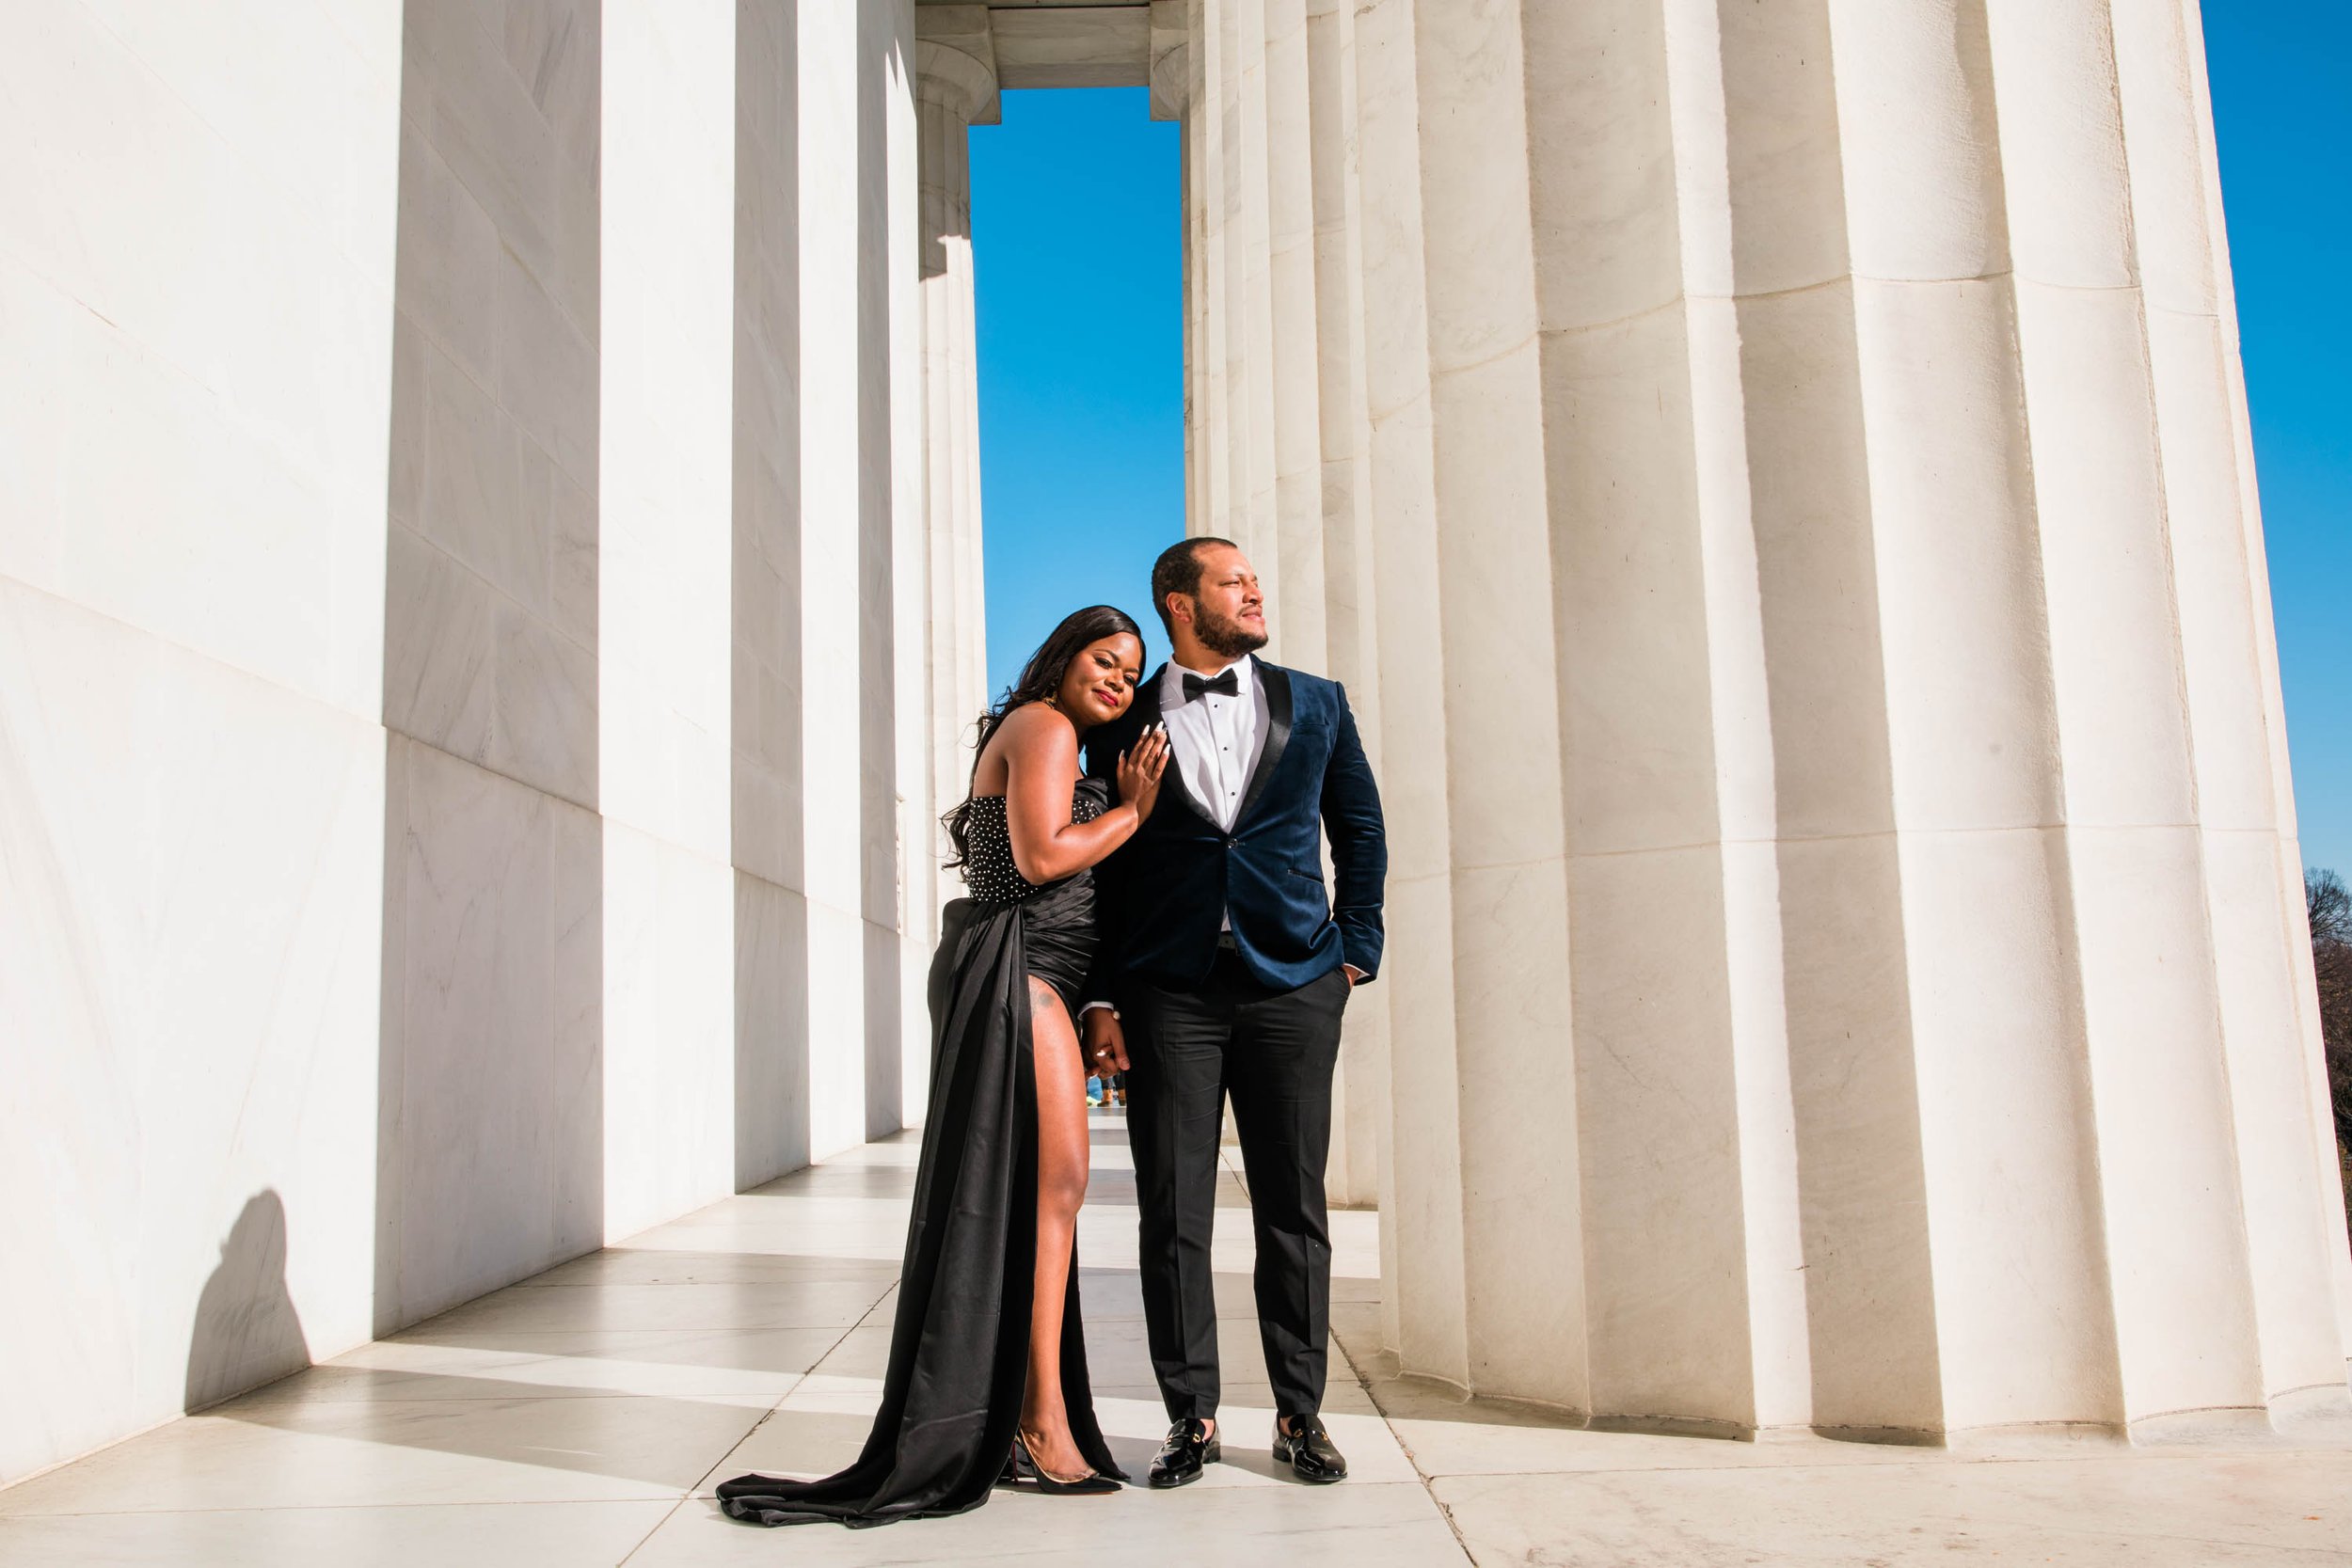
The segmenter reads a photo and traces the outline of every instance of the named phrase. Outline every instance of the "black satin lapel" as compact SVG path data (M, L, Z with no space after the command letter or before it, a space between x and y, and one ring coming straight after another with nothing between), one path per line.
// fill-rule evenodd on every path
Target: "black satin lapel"
M1259 659L1256 670L1267 697L1268 736L1235 820L1237 827L1256 805L1273 775L1290 740L1293 725L1293 692L1288 671Z

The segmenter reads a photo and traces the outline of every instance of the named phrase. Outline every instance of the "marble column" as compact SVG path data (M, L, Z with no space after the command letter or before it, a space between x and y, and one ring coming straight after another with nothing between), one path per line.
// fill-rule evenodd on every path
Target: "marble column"
M633 673L645 649L639 626L610 621L603 603L604 436L635 424L639 405L603 406L607 311L635 309L661 258L634 246L605 279L603 174L632 201L643 166L606 155L602 12L554 6L524 12L495 31L456 0L407 0L399 16L403 73L384 620L385 847L375 1178L374 1329L386 1333L602 1243L613 1212L607 1168L616 1129L607 1117L603 648L618 644ZM625 452L613 489L628 527L644 523L641 444ZM641 78L614 96L625 124L660 89ZM703 473L687 483L691 535L709 523ZM642 796L626 784L624 822L641 823ZM689 355L703 342L701 316L688 329ZM700 219L699 183L679 195Z
M1373 561L1366 499L1370 482L1360 300L1361 261L1358 161L1351 119L1343 110L1354 99L1354 14L1345 0L1309 0L1303 10L1308 119L1313 372L1315 376L1314 480L1311 515L1295 522L1285 507L1286 538L1302 538L1279 612L1287 622L1305 616L1313 635L1317 669L1344 685L1375 768L1383 759ZM1375 984L1351 999L1335 1089L1332 1154L1326 1184L1334 1200L1357 1206L1379 1205L1389 1110L1389 991Z
M790 0L738 0L736 29L735 252L732 599L731 847L735 871L735 1180L745 1191L809 1162L811 1135L808 941L801 802L804 732L798 694L803 682L799 551L802 420L797 8Z
M1277 349L1274 245L1276 161L1268 88L1269 28L1298 9L1293 0L1202 0L1202 91L1190 111L1207 120L1197 198L1205 207L1210 365L1211 499L1204 531L1234 540L1249 555L1272 603L1279 603L1283 556L1278 515L1278 382L1295 393L1302 385L1295 353L1287 365ZM1295 190L1304 154L1303 117L1285 102L1281 181ZM1270 657L1284 657L1284 626L1279 615L1270 615ZM1312 326L1285 320L1285 335ZM1298 438L1296 415L1291 417L1294 447Z
M982 562L974 269L968 150L968 127L997 123L997 87L986 6L926 6L917 11L916 70L918 228L924 468L922 491L929 571L928 782L924 858L909 871L911 894L933 911L961 890L940 867L949 849L937 819L968 787L974 723L988 705Z
M1225 300L1227 254L1225 214L1224 120L1215 95L1223 71L1224 41L1214 8L1217 0L1186 0L1192 38L1186 53L1183 180L1186 214L1187 368L1187 439L1195 453L1192 470L1199 491L1187 497L1187 531L1222 536L1229 528L1234 483L1231 446L1232 414L1225 372L1227 310Z
M737 303L737 17L735 4L612 0L604 7L601 361L598 704L603 872L604 1233L615 1239L733 1192L737 1175L737 860L733 847L736 721L734 626Z
M900 1127L923 1120L932 1059L927 979L937 938L939 862L930 749L930 531L925 477L923 333L919 268L921 113L914 95L915 8L912 0L880 8L868 47L869 81L882 124L882 179L869 188L869 206L881 206L879 257L867 278L882 311L888 377L882 386L887 468L892 688L889 784L866 828L879 844L888 819L889 879L871 878L867 911L895 953L896 1003L892 1023L898 1057L896 1119Z
M2088 0L1791 4L1200 0L1190 44L1206 57L1186 179L1197 254L1193 433L1214 488L1194 519L1279 560L1276 608L1373 713L1393 840L1382 1167L1389 1340L1411 1370L1619 1424L1918 1440L2012 1429L2153 1432L2343 1408L2352 1265L2326 1131L2268 609L2196 17ZM1287 529L1285 389L1316 417L1315 549Z
M1205 51L1191 44L1200 0L1151 0L1148 55L1149 112L1152 119L1180 122L1183 269L1185 308L1184 372L1186 511L1188 533L1208 532L1207 520L1211 509L1210 440L1208 433L1205 207L1196 195L1196 183L1202 176L1204 121L1189 110L1198 98Z

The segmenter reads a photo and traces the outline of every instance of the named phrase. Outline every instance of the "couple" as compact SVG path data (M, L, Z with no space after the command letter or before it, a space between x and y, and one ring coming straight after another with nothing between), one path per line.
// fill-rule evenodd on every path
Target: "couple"
M982 725L969 796L946 818L972 895L949 906L930 981L934 1070L882 1402L861 1457L848 1471L812 1482L747 1474L718 1488L725 1513L768 1526L834 1519L856 1527L965 1511L1001 1482L1054 1494L1112 1494L1123 1480L1093 1418L1079 1311L1074 1227L1089 1168L1084 1084L1089 1071L1126 1070L1150 1353L1172 1425L1147 1478L1154 1488L1185 1485L1220 1456L1216 1309L1210 1248L1223 1101L1230 1092L1246 1164L1257 1251L1254 1290L1277 1413L1272 1453L1306 1481L1338 1481L1347 1470L1318 1416L1326 1375L1330 1258L1324 1191L1332 1077L1346 997L1379 967L1386 853L1378 795L1341 686L1251 657L1267 640L1257 577L1232 542L1200 537L1170 547L1155 562L1151 588L1175 657L1145 682L1138 627L1119 610L1094 606L1063 621ZM1325 900L1320 837L1329 833L1336 897Z

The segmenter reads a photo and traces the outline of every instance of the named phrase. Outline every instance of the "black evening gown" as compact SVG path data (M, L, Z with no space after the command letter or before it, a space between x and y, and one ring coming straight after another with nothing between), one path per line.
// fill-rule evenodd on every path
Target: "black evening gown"
M1023 881L1013 868L1002 800L977 800L969 824L966 877L975 895L948 904L929 982L934 1064L882 1401L859 1460L836 1476L803 1482L752 1473L720 1484L717 1495L729 1516L770 1526L828 1521L858 1528L960 1513L980 1505L1006 1469L1025 1393L1035 1252L1036 1111L1027 977L1046 979L1073 1011L1096 938L1091 872L1037 888ZM1074 1246L1062 1323L1060 1365L1069 1426L1087 1461L1099 1472L1123 1481L1095 1421L1086 1363ZM1087 821L1107 807L1107 787L1091 779L1078 784L1072 819Z

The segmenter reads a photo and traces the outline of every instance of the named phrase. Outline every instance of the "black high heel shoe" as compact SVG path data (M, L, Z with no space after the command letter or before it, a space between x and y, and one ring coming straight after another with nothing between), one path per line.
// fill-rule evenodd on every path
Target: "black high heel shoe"
M1065 1481L1053 1476L1037 1464L1023 1433L1016 1432L1008 1472L1014 1485L1033 1485L1042 1495L1107 1495L1122 1490L1120 1482L1094 1471L1089 1471L1084 1476Z

